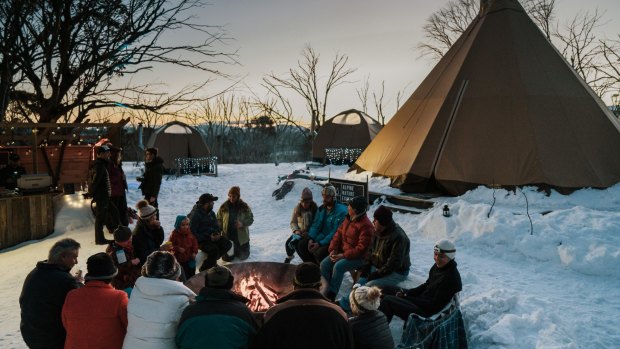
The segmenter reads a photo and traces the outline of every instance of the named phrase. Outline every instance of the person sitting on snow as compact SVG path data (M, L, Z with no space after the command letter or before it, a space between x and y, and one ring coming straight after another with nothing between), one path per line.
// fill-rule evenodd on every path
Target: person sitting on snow
M454 260L456 251L454 243L446 239L443 239L436 242L434 249L434 259L435 263L430 269L428 279L421 285L412 289L396 293L396 295L386 295L383 299L380 305L379 310L385 314L389 323L395 315L406 321L409 315L413 313L423 317L428 317L437 313L447 305L457 293L462 290L462 284L456 261Z
M159 220L157 218L157 209L149 204L146 200L140 200L136 205L138 212L139 218L133 231L132 242L135 256L140 260L139 266L141 266L145 263L146 259L152 252L160 250L162 244L164 240L164 232Z
M232 257L233 252L232 247L233 245L231 241L222 235L222 229L218 222L216 215L213 211L214 202L219 198L208 193L203 193L188 215L190 219L190 229L196 238L199 248L201 252L196 259L196 263L200 271L206 270L216 265L217 260L221 258L228 251Z
M353 340L350 326L347 321L347 316L341 308L326 299L319 290L321 286L321 276L319 266L310 262L306 262L297 266L293 282L294 286L294 291L277 300L275 305L268 310L264 317L264 324L261 328L257 340L256 349L307 348L335 349L353 348Z
M364 261L370 244L373 230L373 226L366 214L367 208L367 202L365 196L359 196L350 200L347 210L348 212L343 223L339 226L328 247L329 255L323 259L320 265L322 275L328 284L325 294L327 298L333 301L338 293L345 273L350 272L364 265Z
M114 241L110 243L106 249L106 253L111 257L119 272L113 278L111 282L112 286L116 289L123 290L129 294L130 294L135 282L140 275L140 259L135 257L132 242L132 232L127 226L120 226L113 232Z
M297 252L304 262L312 262L319 265L324 258L329 254L328 248L332 238L347 214L347 206L341 203L336 200L336 190L334 186L328 183L322 191L323 204L318 209L307 237L300 240L297 246L298 248Z
M188 349L197 348L249 348L258 330L256 320L247 305L248 299L232 291L234 279L233 275L229 269L223 266L214 266L205 273L205 287L201 289L195 303L188 306L182 313L176 337L176 343L179 348Z
M172 246L172 251L175 257L182 267L186 278L188 279L194 275L195 275L195 258L198 251L198 244L196 239L190 230L190 219L184 215L177 215L174 226L175 228L170 235L168 240Z
M294 254L297 250L297 245L301 239L306 238L314 217L318 208L314 201L312 191L306 187L302 190L300 202L295 207L291 219L290 226L292 231L292 235L287 240L285 244L286 253L287 253L284 263L289 263L294 258Z
M234 257L244 260L248 258L250 254L250 244L249 227L254 220L252 211L246 202L240 198L240 189L237 185L230 188L228 195L228 200L221 205L217 213L218 224L222 229L222 235L233 243L234 253ZM223 260L229 262L233 260L231 254L227 253L222 256Z

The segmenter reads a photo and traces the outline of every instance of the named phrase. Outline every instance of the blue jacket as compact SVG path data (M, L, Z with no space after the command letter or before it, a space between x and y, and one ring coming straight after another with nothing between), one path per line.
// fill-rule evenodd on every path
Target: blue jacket
M347 206L339 202L336 202L332 210L328 212L325 205L321 205L318 209L312 224L308 233L309 238L323 246L329 245L330 242L339 226L343 222L347 212Z

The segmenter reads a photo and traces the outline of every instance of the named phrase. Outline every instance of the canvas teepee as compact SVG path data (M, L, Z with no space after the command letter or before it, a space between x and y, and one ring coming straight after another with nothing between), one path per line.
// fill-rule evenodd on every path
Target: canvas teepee
M357 157L368 145L382 128L380 124L362 111L353 109L344 111L327 120L321 128L313 142L313 146L312 155L313 161L322 162L329 162L328 155L326 152L333 151L347 152L348 156L356 155L351 162L352 163Z
M481 10L478 16L357 160L355 167L392 178L392 185L406 192L441 191L457 196L478 185L509 187L527 185L535 185L565 192L584 187L606 188L620 181L620 123L547 40L516 0L488 0L481 2Z

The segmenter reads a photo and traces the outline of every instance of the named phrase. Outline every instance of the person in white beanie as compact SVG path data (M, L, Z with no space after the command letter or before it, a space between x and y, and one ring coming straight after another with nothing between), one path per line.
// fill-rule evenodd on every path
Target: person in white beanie
M460 274L457 268L457 264L454 259L456 255L456 248L453 242L447 239L443 239L436 242L434 246L434 259L435 263L430 269L428 279L421 285L415 288L408 290L402 290L394 295L386 295L382 301L379 308L386 316L389 323L394 315L395 315L406 321L411 312L424 317L428 317L437 313L449 303L456 293L462 291L462 284ZM391 291L384 289L386 293Z
M135 257L140 260L139 266L143 265L147 258L152 252L160 250L160 247L164 240L164 232L158 219L157 218L157 209L149 204L146 200L142 200L137 203L136 207L138 211L139 218L133 231L132 242Z
M380 304L381 290L375 286L368 287L355 284L349 296L352 312L354 316L348 320L352 330L354 341L354 348L359 349L390 349L394 348L394 341L385 315L377 310Z

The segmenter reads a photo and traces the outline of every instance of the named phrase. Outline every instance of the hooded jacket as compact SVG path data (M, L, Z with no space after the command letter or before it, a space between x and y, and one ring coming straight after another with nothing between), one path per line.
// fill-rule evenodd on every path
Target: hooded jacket
M193 207L191 211L188 215L190 219L190 229L196 238L198 243L199 244L206 242L210 242L210 238L211 234L221 232L221 227L218 222L216 215L212 210L206 212L202 206L197 203Z
M145 163L145 171L143 177L142 183L139 187L144 197L157 197L159 194L162 179L164 171L163 160L161 157L157 156L150 162Z
M236 242L240 245L244 245L250 243L249 231L249 227L254 221L252 212L249 206L239 198L236 204L232 204L227 200L221 205L217 213L217 218L219 226L222 228L222 235L232 241ZM236 219L242 223L242 228L236 228L230 227L230 229L236 229L236 239L229 234L229 224L231 213L236 215Z

